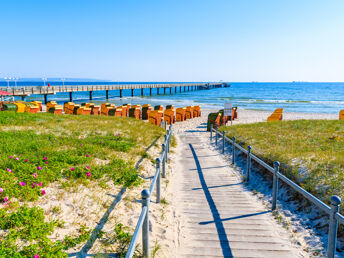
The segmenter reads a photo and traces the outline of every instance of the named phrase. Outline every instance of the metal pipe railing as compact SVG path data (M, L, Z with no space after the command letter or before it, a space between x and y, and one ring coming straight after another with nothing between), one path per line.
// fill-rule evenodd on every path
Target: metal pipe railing
M218 128L214 129L211 124L210 137L211 141L213 137L213 132L215 132L216 146L218 140L218 136L223 137L223 145L225 141L226 141L232 144L232 164L236 163L235 162L235 149L238 149L247 155L246 168L246 181L249 181L250 177L251 164L251 160L253 160L273 174L272 204L272 210L275 210L277 207L278 191L278 179L282 180L285 183L322 210L329 215L329 224L328 239L327 258L335 258L337 237L338 223L344 224L344 216L339 213L340 206L341 202L341 198L335 195L331 197L331 207L330 207L310 193L305 190L298 185L294 182L279 172L280 163L277 161L274 162L274 167L272 167L256 156L251 153L252 148L249 145L247 150L235 142L235 136L231 140L222 133L218 131Z
M164 142L162 145L162 152L160 157L156 158L156 171L149 189L150 190L144 189L141 194L142 198L142 210L127 252L125 257L129 258L133 257L138 239L139 231L142 230L142 237L143 253L144 257L149 258L150 254L149 253L149 204L155 185L156 187L156 200L159 204L161 200L161 175L164 179L166 175L166 163L168 160L168 154L167 154L170 150L170 146L172 134L172 125L170 125L164 138ZM161 165L163 169L161 171Z

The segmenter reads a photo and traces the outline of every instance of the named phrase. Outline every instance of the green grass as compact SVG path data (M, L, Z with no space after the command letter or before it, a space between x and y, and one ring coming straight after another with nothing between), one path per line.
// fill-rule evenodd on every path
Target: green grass
M298 120L296 121L284 121L259 123L238 125L227 127L221 127L220 131L225 130L227 135L231 137L235 136L238 143L245 147L251 144L253 153L272 166L274 161L278 161L282 164L280 169L283 174L320 199L329 204L331 195L338 195L343 199L344 193L344 121L336 120Z
M50 241L49 236L57 226L63 225L63 221L45 221L43 210L37 207L29 208L24 204L38 199L45 194L44 188L57 181L61 181L61 186L65 188L81 183L88 185L90 181L97 181L101 186L106 187L106 180L112 180L114 184L129 187L137 186L141 181L134 163L139 160L147 147L157 138L161 136L165 131L161 128L135 119L125 118L64 115L60 116L44 113L37 114L6 112L0 112L0 221L0 257L33 257L36 253L43 257L62 257L66 256L65 250L86 241L90 235L90 230L81 227L78 235L68 236L62 241ZM121 253L127 245L128 239L126 238L121 248ZM58 206L54 211L59 212ZM25 241L24 245L18 244Z

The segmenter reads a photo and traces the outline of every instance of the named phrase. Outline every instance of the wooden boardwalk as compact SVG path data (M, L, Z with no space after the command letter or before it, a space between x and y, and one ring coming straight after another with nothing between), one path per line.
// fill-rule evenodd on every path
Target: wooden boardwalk
M217 151L212 148L207 137L189 133L189 136L179 136L182 152L179 162L181 166L178 172L180 181L176 203L179 211L184 220L184 227L180 230L187 235L181 242L177 252L177 257L289 257L302 257L302 255L291 243L289 235L272 217L271 211L258 202L252 194L244 188L240 178Z

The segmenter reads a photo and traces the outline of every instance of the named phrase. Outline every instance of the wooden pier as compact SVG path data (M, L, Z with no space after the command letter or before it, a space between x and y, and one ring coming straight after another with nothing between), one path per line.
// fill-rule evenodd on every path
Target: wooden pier
M33 86L11 87L4 87L0 88L2 90L10 93L14 96L20 96L24 99L26 97L34 94L37 95L44 95L44 102L47 103L47 95L54 95L58 93L64 93L68 92L69 94L70 101L74 100L73 99L72 92L84 92L88 91L90 96L90 100L92 100L92 93L95 91L105 91L106 99L109 99L109 91L114 90L119 90L120 98L123 96L122 91L127 89L131 89L131 96L134 96L134 89L141 89L141 96L143 96L143 89L149 89L150 97L152 94L152 90L153 88L157 89L157 95L166 94L166 89L169 89L169 94L172 94L172 90L174 87L174 93L180 92L200 90L205 90L209 89L225 87L229 87L228 83L167 83L165 84L120 84L98 85L81 85L47 86Z

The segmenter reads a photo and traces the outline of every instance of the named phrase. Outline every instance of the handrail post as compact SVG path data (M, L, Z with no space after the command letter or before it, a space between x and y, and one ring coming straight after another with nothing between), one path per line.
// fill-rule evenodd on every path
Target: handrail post
M274 162L274 166L273 183L273 195L272 206L272 210L275 210L277 205L278 186L278 175L280 163L277 161Z
M161 179L161 173L160 166L161 162L160 158L156 158L156 173L158 173L157 180L156 193L157 203L160 203L161 197L160 193Z
M249 144L248 148L247 159L246 176L246 181L249 182L250 175L251 159L251 147Z
M337 196L332 196L331 199L331 208L329 216L329 225L328 240L328 244L327 257L330 258L334 258L335 256L336 251L337 233L338 222L335 216L339 211L339 206L341 203L341 198Z
M166 174L166 157L167 159L166 145L164 144L162 144L162 151L163 155L162 162L162 177L165 178Z
M216 141L215 143L217 146L218 142L218 127L216 127L216 131L215 135L216 133L215 137Z
M168 161L168 153L169 149L168 138L168 133L169 133L167 130L167 134L164 135L165 152L167 152L163 155L166 157L166 161Z
M212 140L213 134L212 136L213 132L213 124L211 124L210 127L210 141Z
M235 162L235 143L236 139L233 135L232 142L233 140L232 147L232 164L236 163Z
M222 136L223 140L222 153L226 152L225 151L225 132L224 130Z
M144 189L141 194L142 200L142 208L145 207L147 207L145 218L143 223L142 232L142 236L143 252L144 256L148 258L149 256L149 198L150 194L148 190L146 189Z

